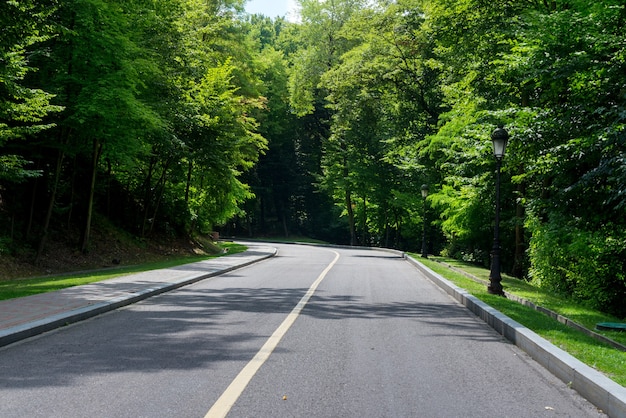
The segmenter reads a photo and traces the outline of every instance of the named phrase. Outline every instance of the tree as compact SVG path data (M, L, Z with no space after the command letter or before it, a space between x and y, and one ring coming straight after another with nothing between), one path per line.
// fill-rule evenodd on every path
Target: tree
M441 96L437 82L438 69L428 66L432 46L422 38L424 18L416 1L387 5L385 9L365 8L359 13L355 13L340 33L354 46L340 58L339 62L321 78L329 90L328 99L334 112L331 127L333 133L327 146L323 163L325 169L324 184L339 198L349 221L353 244L357 243L357 224L361 225L361 243L388 243L391 230L404 238L416 239L418 227L424 221L421 216L424 212L418 191L421 184L437 178L433 171L428 175L430 163L421 152L419 143L435 129L440 110ZM396 205L400 199L404 206ZM352 202L356 198L360 204Z
M140 139L144 133L160 129L161 121L157 114L140 99L144 74L153 72L138 46L132 19L134 10L123 10L119 4L97 0L77 0L65 3L58 11L59 23L67 30L56 41L57 76L51 81L66 109L58 124L61 129L61 141L76 163L76 179L80 181L80 186L75 188L77 201L69 203L78 205L82 234L79 246L82 251L87 251L89 242L98 170L101 158L116 159L121 156L132 156L142 152L143 145Z
M250 195L249 188L240 181L241 173L252 166L265 146L265 141L256 131L257 125L253 115L264 105L258 94L259 84L239 28L242 5L240 1L211 2L207 3L186 0L115 2L77 0L64 3L45 16L46 24L57 33L43 44L49 54L37 56L32 65L40 70L31 81L55 95L54 101L66 109L52 120L56 125L49 135L41 136L33 123L29 134L37 138L38 150L54 150L55 154L24 149L24 155L33 157L42 170L41 182L29 182L28 188L13 191L17 201L30 201L31 224L40 227L40 254L43 250L50 221L63 214L68 228L79 221L83 235L78 246L85 252L88 248L93 212L103 210L143 235L159 226L166 231L170 224L189 227L190 232L199 224L204 230L231 217ZM38 210L45 198L49 202L43 222L38 223ZM29 189L33 199L18 198ZM118 199L121 204L112 210L111 199Z
M25 159L21 149L20 142L31 139L35 134L54 126L46 120L47 115L59 111L63 108L51 104L52 94L41 89L32 87L29 77L36 69L30 61L29 56L43 54L42 43L50 37L51 31L46 22L47 17L55 10L55 2L5 2L0 5L0 24L3 28L0 34L0 72L0 148L10 145L5 151L14 153L0 153L0 181L18 183L30 178L40 176L42 171L27 167L33 163Z
M616 181L622 181L624 146L623 89L624 49L620 28L626 16L622 5L612 1L590 3L575 1L566 6L559 3L550 8L536 7L526 12L527 25L521 33L514 54L507 56L507 75L523 88L520 93L524 105L534 108L534 113L543 120L534 121L536 145L519 150L528 165L521 179L529 184L528 207L530 213L528 225L532 233L530 248L531 278L547 287L573 294L593 305L600 306L619 315L623 315L622 303L626 290L624 266L620 261L624 252L614 245L623 240L623 196ZM576 253L576 261L569 257L570 253ZM550 249L555 257L547 257Z
M56 2L25 2L3 2L0 6L0 24L3 28L0 34L0 76L0 212L7 210L11 217L9 235L11 242L15 239L15 226L18 213L23 209L17 185L41 177L42 171L29 157L28 148L32 147L33 137L55 125L48 120L48 116L62 110L61 106L51 104L54 95L36 86L33 80L37 69L32 63L32 57L45 56L43 44L53 33L47 21L48 17L56 10ZM2 196L6 189L10 189L6 202Z

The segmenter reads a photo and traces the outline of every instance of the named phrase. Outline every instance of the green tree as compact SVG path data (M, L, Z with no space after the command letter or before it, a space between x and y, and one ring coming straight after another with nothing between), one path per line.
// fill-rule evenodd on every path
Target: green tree
M532 233L530 256L532 278L547 287L563 290L620 315L625 314L621 306L625 292L623 254L614 243L623 242L622 230L624 201L622 192L624 144L624 48L621 28L626 18L623 4L611 1L589 3L576 1L566 5L558 3L549 8L537 7L526 11L526 24L512 54L506 57L507 80L514 81L524 106L532 107L537 118L532 124L534 145L528 141L529 149L522 148L518 150L524 157L526 169L521 179L529 184L528 208L531 213L528 224ZM549 248L557 255L561 251L576 251L577 259L575 263L568 257L545 258ZM585 246L591 251L573 250Z
M26 160L21 150L20 142L32 140L33 136L53 126L45 118L51 113L61 111L60 107L51 104L52 94L34 86L29 79L36 70L29 57L44 53L42 43L52 35L46 18L55 10L56 2L39 2L25 1L23 2L3 2L0 6L0 25L3 29L0 33L0 93L0 149L7 147L0 154L0 182L21 182L26 179L41 175L40 169L27 168L32 162Z
M238 1L200 3L192 0L112 2L77 0L64 3L45 19L57 34L45 43L50 59L41 57L33 64L41 68L35 81L46 91L55 93L55 101L66 109L54 119L56 126L52 134L38 137L39 149L57 152L30 153L44 167L42 181L28 183L33 199L15 199L31 202L32 224L41 230L40 253L44 249L47 232L52 220L59 222L62 214L68 227L78 223L82 232L80 248L87 251L93 213L100 210L141 234L148 234L158 228L165 232L172 225L188 232L199 226L203 231L239 212L242 202L250 196L249 188L241 181L241 173L252 166L265 146L265 140L256 132L257 126L254 115L264 104L258 95L259 83L244 35L240 35L242 4ZM37 209L46 198L44 221L38 224Z
M424 17L417 1L389 5L385 8L366 8L352 17L341 33L353 47L341 57L338 63L321 78L329 90L328 99L334 112L331 129L333 133L327 146L323 163L325 170L324 184L338 197L349 222L353 245L357 242L357 229L361 230L361 243L389 244L392 230L396 234L395 243L402 239L412 239L415 246L423 221L424 208L419 190L422 183L438 181L427 155L421 151L425 137L435 129L441 105L441 95L437 81L439 70L429 65L433 47L423 36Z
M58 124L61 129L61 143L66 145L60 151L68 150L75 163L75 201L70 203L79 209L79 218L82 223L80 249L87 252L89 242L99 166L101 158L116 160L122 156L133 156L143 151L141 138L147 132L158 130L162 122L156 113L139 98L144 85L143 77L153 71L137 43L133 19L138 10L124 9L118 3L104 2L97 0L77 0L64 3L58 12L58 22L64 29L63 35L56 40L57 75L51 82L66 108ZM58 143L52 147L59 147Z
M510 41L516 29L518 5L510 2L486 2L470 0L437 0L424 2L425 23L423 37L432 41L431 52L426 62L429 67L437 70L439 88L442 96L437 129L421 143L422 152L428 155L442 180L441 189L432 195L432 202L441 212L441 225L447 240L447 253L483 264L488 264L491 246L493 211L493 174L495 163L488 140L492 130L501 122L511 129L516 100L503 86L497 72L502 55L510 51ZM508 155L504 161L503 173L501 241L504 253L503 260L514 260L514 248L524 248L515 244L511 226L514 222L514 200L507 197L512 195L507 179L513 163ZM510 150L519 139L516 135ZM505 264L505 269L511 269L512 265Z

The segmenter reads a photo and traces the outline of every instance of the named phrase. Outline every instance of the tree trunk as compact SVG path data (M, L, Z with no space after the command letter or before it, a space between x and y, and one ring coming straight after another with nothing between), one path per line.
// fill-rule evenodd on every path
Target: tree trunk
M383 245L385 248L389 248L390 234L389 215L389 211L387 208L384 212L385 216L384 225L384 241Z
M350 246L357 246L356 227L355 229L354 211L352 205L351 193L348 189L345 192L345 201L348 214L348 219L350 231Z
M193 162L190 158L190 160L188 164L188 168L187 175L185 193L185 202L188 203L189 201L189 197L191 184L193 167Z
M365 196L363 199L363 210L362 231L362 244L368 246L369 244L369 236L368 238L369 232L367 226L367 200Z
M523 205L518 202L516 206L515 233L515 245L514 264L512 270L512 276L519 278L523 278L525 274L524 259L525 261L525 249L526 249L523 225L525 214L525 209ZM518 189L518 196L524 196L525 192L524 184L519 184ZM519 174L523 174L523 169L519 169Z
M93 143L91 175L87 205L86 219L80 245L81 252L86 253L89 242L91 229L91 223L95 190L97 167L98 162L102 149L102 145L98 139L94 139Z
M111 196L112 168L112 164L110 158L106 158L107 171L106 172L106 211L107 217L111 218Z
M155 158L151 158L149 166L148 171L144 184L144 191L145 189L144 198L144 204L143 217L140 229L140 237L145 237L146 223L148 218L148 214L151 200L152 196L151 187L152 177L154 169L155 164Z
M52 215L56 201L56 197L64 155L63 151L59 148L57 159L55 171L55 175L48 207L44 221L42 235L39 242L37 253L35 259L35 264L38 263L45 249L48 233L49 226Z
M77 158L75 155L72 162L73 164L71 172L70 183L69 211L68 209L66 228L70 228L69 227L72 221L73 212L75 203L76 193L76 183L77 163L76 164Z
M39 179L35 179L33 183L32 191L30 200L28 222L26 228L25 235L27 240L30 239L31 234L33 227L35 207L35 203L37 195L37 188L39 183Z
M159 192L155 204L154 213L153 211L152 221L150 225L149 234L151 235L153 231L154 226L156 222L158 212L160 205L161 200L164 193L166 180L167 171L169 167L169 160L167 160L163 167L163 171L158 183Z
M284 234L284 235L287 239L289 236L289 232L286 214L284 210L283 209L281 219L282 217L282 223Z
M346 156L345 157L346 150L344 145L342 145L342 151L344 152L343 163L343 175L346 180L345 191L345 202L348 215L348 219L350 232L350 246L356 246L358 242L357 241L356 228L354 214L354 210L352 205L352 201L350 188L349 183L347 180L349 175L348 162Z

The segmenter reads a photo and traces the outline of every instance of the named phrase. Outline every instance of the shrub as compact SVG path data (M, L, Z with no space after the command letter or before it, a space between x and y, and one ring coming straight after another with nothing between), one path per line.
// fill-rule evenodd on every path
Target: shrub
M582 229L572 221L568 222L561 219L552 219L547 222L541 222L535 217L530 217L527 226L532 233L529 249L529 256L531 264L529 273L532 281L543 288L572 297L585 303L591 307L621 317L626 316L626 246L626 231L609 223L599 230L591 231Z

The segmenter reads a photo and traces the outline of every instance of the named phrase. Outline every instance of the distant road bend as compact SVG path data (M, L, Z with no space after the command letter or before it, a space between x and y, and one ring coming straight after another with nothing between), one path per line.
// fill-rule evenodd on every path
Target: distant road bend
M0 417L8 417L322 417L604 417L599 411L436 287L400 256L380 250L336 249L278 243L279 254L272 258L144 301L0 350Z

